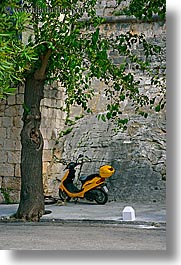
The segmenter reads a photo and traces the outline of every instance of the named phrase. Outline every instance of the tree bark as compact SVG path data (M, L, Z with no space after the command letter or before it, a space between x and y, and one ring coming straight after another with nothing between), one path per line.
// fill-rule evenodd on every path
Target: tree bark
M16 218L25 220L34 221L39 221L40 217L44 214L44 199L43 190L42 167L43 138L40 129L41 118L40 107L40 103L43 96L44 80L36 80L34 75L27 78L25 85L24 104L24 109L23 120L24 124L21 133L21 142L22 146L21 155L21 187L20 202L19 207L16 214Z
M21 142L22 146L21 155L21 185L20 202L19 207L15 216L17 219L21 219L31 221L39 221L40 217L44 214L44 197L43 190L42 167L43 139L40 129L41 119L40 104L43 97L44 86L46 77L46 71L48 63L49 58L52 52L51 49L48 49L45 54L40 56L41 64L40 68L36 70L34 74L30 75L26 78L25 86L24 99L24 109L23 120L24 124L21 133Z

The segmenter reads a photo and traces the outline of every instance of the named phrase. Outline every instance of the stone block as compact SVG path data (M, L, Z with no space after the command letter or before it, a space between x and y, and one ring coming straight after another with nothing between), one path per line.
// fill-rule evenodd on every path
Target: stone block
M123 210L122 215L123 213L123 221L134 221L135 219L135 210L130 206L126 206Z
M57 104L56 107L58 108L62 108L64 105L64 101L60 99L58 99L56 103Z
M48 107L51 107L51 99L47 98L44 98L41 103L41 105Z
M62 175L63 177L64 173L63 170L66 166L59 163L55 164L53 164L52 168L51 166L51 171L52 175L57 174Z
M51 164L48 162L43 162L43 174L47 173L48 166Z
M44 150L52 150L55 144L55 140L44 139Z
M20 164L16 164L15 167L15 177L20 177L21 175Z
M40 130L42 134L44 139L48 138L46 136L46 131L47 125L46 127L44 126L43 125L41 120Z
M7 161L7 152L3 150L1 151L0 149L0 163L6 163Z
M7 138L12 139L10 140L20 141L20 136L21 130L20 126L19 128L15 127L10 127L8 128L7 129Z
M19 164L20 163L20 159L21 155L20 151L9 151L8 154L8 163L13 164Z
M21 116L15 116L17 117L13 117L13 126L17 128L22 128L23 124L23 122Z
M48 116L48 108L46 107L42 107L42 114L41 115L43 119L44 117L47 118Z
M103 16L104 10L105 9L100 10L102 9L98 9L97 11L96 9L96 15L99 16Z
M14 150L18 151L21 150L21 142L19 138L17 141L17 138L15 142L14 140Z
M51 99L51 105L49 105L53 108L57 108L57 100L55 99Z
M8 96L7 102L8 100L8 105L15 105L15 101L16 103L15 99L15 95L10 95L12 96Z
M3 177L0 176L0 189L2 187L2 183Z
M5 163L7 164L1 164L0 171L0 175L3 176L9 176L7 177L11 176L14 176L14 165L13 164L9 164Z
M0 149L0 163L6 163L7 161L7 152L3 150L1 151Z
M0 150L3 150L4 148L4 139L0 138Z
M52 157L52 154L51 150L43 150L43 160L44 162L48 162L51 161Z
M17 94L16 97L16 104L20 105L24 103L24 95L22 94Z
M62 120L58 118L56 118L55 122L55 126L58 130L59 129L61 128Z
M47 127L46 133L47 139L52 139L52 135L54 135L52 128L52 127L51 125L48 129Z
M20 86L19 86L18 90L19 94L24 94L24 87L26 86L22 85Z
M0 128L0 139L5 139L6 135L6 128Z
M8 194L9 192L9 199L10 203L19 203L20 199L20 190L16 190L12 189L14 190L9 190Z
M114 0L108 0L110 1L105 1L107 2L106 5L106 6L110 8L111 7L115 7L116 5L116 1Z
M17 106L13 106L15 105L8 107L10 108L5 109L4 114L4 116L9 117L18 116L18 110Z
M10 151L11 150L15 150L16 148L16 141L14 141L10 139L6 139L4 142L3 149L6 150Z
M46 139L44 139L44 149L50 149L48 148L49 144L48 146L48 140Z
M3 188L11 190L15 190L20 191L21 183L21 178L19 177L7 176L3 178Z

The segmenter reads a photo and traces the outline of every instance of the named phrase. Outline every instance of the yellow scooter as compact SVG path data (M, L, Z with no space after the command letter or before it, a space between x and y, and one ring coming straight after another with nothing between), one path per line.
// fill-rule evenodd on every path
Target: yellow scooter
M59 188L59 196L62 201L70 201L71 198L77 199L80 198L84 198L90 201L96 201L97 204L104 204L107 202L108 198L108 189L105 183L104 183L106 178L108 178L114 174L115 170L112 166L108 165L104 165L99 168L99 173L97 174L93 174L86 176L80 176L79 179L81 183L81 189L78 189L73 183L75 176L76 169L75 171L76 166L81 165L82 167L82 161L80 164L77 159L77 161L75 162L70 162L65 169L67 169L67 170L61 181Z

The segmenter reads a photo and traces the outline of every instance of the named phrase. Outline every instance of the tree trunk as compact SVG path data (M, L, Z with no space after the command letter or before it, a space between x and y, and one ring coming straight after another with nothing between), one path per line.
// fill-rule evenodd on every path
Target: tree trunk
M34 221L39 221L40 217L44 214L44 199L43 190L42 167L43 138L40 131L41 116L40 109L40 102L43 97L44 79L36 80L35 75L27 78L25 85L24 104L24 109L23 120L24 124L21 133L21 142L22 146L21 157L21 187L20 202L19 207L16 214L16 218L25 220Z

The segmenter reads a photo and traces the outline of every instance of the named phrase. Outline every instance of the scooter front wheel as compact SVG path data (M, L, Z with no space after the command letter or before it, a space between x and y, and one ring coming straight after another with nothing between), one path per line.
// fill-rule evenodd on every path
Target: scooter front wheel
M105 204L108 200L108 196L106 192L101 189L97 189L95 190L94 191L94 199L96 202L96 203L101 205Z
M63 202L68 201L66 202L70 201L71 198L63 191L60 189L59 190L59 196L60 198Z

